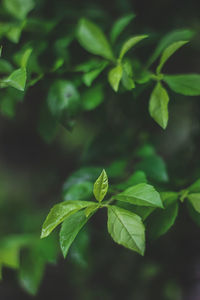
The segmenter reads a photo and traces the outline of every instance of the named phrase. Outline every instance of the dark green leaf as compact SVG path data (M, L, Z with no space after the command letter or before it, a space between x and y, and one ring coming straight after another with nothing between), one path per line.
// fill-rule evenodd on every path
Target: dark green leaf
M113 52L112 51L109 43L106 38L104 34L99 27L90 21L86 19L81 19L79 22L77 30L77 37L79 42L82 46L82 47L93 54L102 56L103 57L110 60L114 60Z
M129 249L137 252L142 255L144 255L145 245L145 229L141 219L139 216L131 212L124 209L122 209L116 206L112 206L108 207L108 231L115 242Z
M160 82L158 82L155 87L151 95L149 105L149 112L152 118L164 129L167 127L168 119L168 106L169 98L167 92L163 87Z
M104 169L94 184L93 192L95 197L98 202L101 202L104 198L107 193L108 187L108 178L105 170Z
M98 77L103 70L107 67L108 63L108 62L104 61L106 62L102 62L101 65L96 68L92 70L91 70L83 75L83 82L84 82L86 86L91 86L92 82Z
M145 173L142 171L137 171L135 172L134 172L132 176L131 176L124 182L117 184L117 188L121 189L125 189L131 186L136 185L140 183L146 183L147 181L147 179Z
M181 75L164 75L164 76L163 80L167 83L172 90L177 93L190 96L195 96L200 95L200 75L198 74L185 74Z
M114 196L114 199L121 201L127 202L131 204L142 206L160 207L163 208L163 205L159 194L154 188L154 187L145 183L141 183L127 189L121 193Z
M104 99L104 95L103 88L101 84L99 84L90 88L86 88L88 89L83 93L81 98L82 102L82 106L84 110L92 110L94 109L101 104Z
M60 244L62 252L64 257L66 257L69 249L74 240L78 234L79 232L89 219L89 217L86 217L85 213L82 209L82 211L79 211L74 214L69 216L63 223L60 232Z
M91 182L87 181L82 181L84 182L80 182L74 185L73 185L63 193L63 200L67 201L70 200L74 200L78 199L83 200L87 200L90 198L91 198L93 191L93 185Z
M29 12L34 8L34 1L32 0L3 0L3 3L6 10L13 16L18 19L24 19Z
M111 42L114 43L123 30L128 26L130 22L134 19L135 15L134 14L130 14L128 15L127 15L123 17L122 17L115 22L111 29L110 36Z

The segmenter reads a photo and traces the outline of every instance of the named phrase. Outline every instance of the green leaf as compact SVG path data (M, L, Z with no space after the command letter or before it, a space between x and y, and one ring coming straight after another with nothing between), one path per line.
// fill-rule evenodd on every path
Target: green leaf
M84 82L86 86L91 86L92 82L98 77L103 70L107 67L108 63L106 60L105 62L104 62L98 67L92 70L91 70L83 75L83 82Z
M128 60L126 60L123 64L123 68L122 83L124 87L128 90L133 90L131 89L135 88L135 84L133 80L133 74L131 62Z
M188 195L188 198L194 209L199 213L200 213L200 193L192 193Z
M115 242L129 249L137 252L142 255L144 255L145 247L145 228L140 217L137 215L131 212L124 209L122 209L116 206L109 206L108 209L108 231Z
M63 193L63 200L66 201L77 199L82 200L87 200L92 197L93 191L93 185L91 182L87 181L82 181L84 182L80 182L74 185L73 185Z
M167 192L161 192L160 194L164 207L166 208L170 205L174 204L178 199L179 195L177 192L165 191Z
M125 189L131 186L136 185L140 183L146 183L147 181L147 179L145 173L142 171L137 171L135 172L134 172L132 176L131 176L124 182L117 184L117 188L121 189Z
M99 208L98 204L93 205L89 206L84 210L84 212L86 217L88 217L92 214Z
M121 64L118 65L110 70L108 74L108 80L111 86L116 93L118 90L119 84L121 80L123 71L122 68Z
M35 5L33 0L3 0L3 4L6 10L13 16L18 19L24 19L27 15L34 7L34 5Z
M200 193L200 179L199 179L195 181L192 185L188 187L188 190L192 193Z
M33 50L32 48L27 48L23 54L21 60L21 68L26 68L27 66L28 61L31 54Z
M56 80L52 85L50 88L48 95L47 101L49 109L53 116L58 120L65 126L66 126L71 129L71 123L77 115L79 113L81 105L80 101L80 97L79 93L73 83L69 81L65 80Z
M84 48L89 52L93 54L98 55L110 60L114 60L114 56L111 47L104 34L99 27L90 21L86 19L81 19L78 24L77 33L77 38L79 42L82 46Z
M169 98L167 92L163 87L160 82L158 82L153 90L153 91L150 97L149 108L149 112L152 118L164 129L167 127L168 119L168 106Z
M4 83L8 84L8 85L17 89L21 91L24 91L26 82L26 70L25 68L21 68L12 72L10 76L3 80Z
M12 66L8 61L4 59L0 59L0 74L8 74L12 72L13 71L13 67Z
M164 77L163 79L169 86L174 92L184 95L191 96L195 96L200 95L200 75L198 74L185 74L181 75L177 74L179 75L164 75Z
M86 217L85 213L82 209L82 211L79 211L74 214L69 216L63 223L60 232L60 244L61 248L64 258L66 257L69 249L74 240L82 228L87 222L89 219L89 217Z
M104 169L94 184L93 192L95 197L98 202L101 202L104 198L107 193L108 187L108 178L105 170Z
M158 44L153 54L150 58L147 65L149 67L160 55L167 47L173 43L178 42L178 41L189 40L194 36L195 32L191 30L186 29L183 29L179 30L175 30L171 32L170 32L163 37Z
M148 35L141 35L139 36L135 36L130 38L123 44L120 52L119 59L122 60L122 59L127 52L134 46L142 40L148 37Z
M124 30L135 17L135 16L133 13L122 17L115 22L111 29L110 36L111 42L114 43L123 30Z
M166 233L169 229L173 226L178 214L178 203L175 203L171 205L164 209L165 210L157 209L147 218L146 228L147 226L147 236L151 239L155 239Z
M104 99L103 85L102 87L101 83L90 88L86 88L88 89L83 93L81 98L82 102L82 106L84 110L92 110L99 106L103 101Z
M154 187L145 183L141 183L127 189L121 193L114 196L114 199L121 201L127 202L131 204L142 206L158 207L163 208L163 204L160 197L159 193L154 189Z
M48 236L53 230L56 227L68 217L72 214L92 204L96 204L94 202L80 201L76 200L74 201L66 201L55 205L50 211L42 227L41 239L42 238L44 238Z
M156 70L157 74L161 74L160 73L163 67L166 62L178 49L190 41L179 41L177 42L176 42L167 47L163 52L161 57L160 62Z

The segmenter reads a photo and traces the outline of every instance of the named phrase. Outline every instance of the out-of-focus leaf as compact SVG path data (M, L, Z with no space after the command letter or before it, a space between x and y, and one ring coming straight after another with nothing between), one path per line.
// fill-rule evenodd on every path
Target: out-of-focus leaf
M34 7L35 4L33 0L3 0L3 4L6 10L13 16L18 19L24 19L27 15Z
M12 72L13 71L13 67L12 66L8 61L4 59L0 59L0 74L8 74Z
M184 95L191 96L195 96L200 95L200 75L198 74L185 74L181 75L164 75L164 77L163 79L169 86L174 92Z
M192 193L188 195L188 198L194 209L199 213L200 213L200 193Z
M111 42L114 43L121 33L130 23L135 17L136 16L132 13L122 17L116 21L113 25L111 29L110 36Z
M83 47L88 51L92 53L92 54L99 55L107 59L112 60L114 59L114 56L111 47L104 34L99 27L90 21L86 19L81 19L79 22L77 30L77 36L78 40Z
M147 179L145 173L142 171L137 171L133 173L132 176L131 176L124 182L117 184L117 188L121 189L125 189L131 186L136 185L140 183L147 183Z
M78 199L83 200L89 200L93 193L93 185L91 182L87 181L83 181L71 186L68 190L63 193L63 198L65 201L70 200L74 200Z
M116 93L118 90L119 84L121 80L123 72L121 64L118 65L110 70L108 74L108 80L111 86Z
M200 179L199 179L195 181L192 185L188 187L188 190L192 193L200 193Z
M89 88L83 93L81 98L82 102L82 106L84 110L92 110L94 109L101 104L104 99L104 95L103 88L101 84L97 84L99 85L94 85L93 87Z
M25 68L21 68L12 72L10 76L3 80L4 83L8 84L8 85L17 89L21 91L24 91L26 82L26 70Z
M127 52L134 46L142 40L148 37L148 35L141 35L139 36L135 36L130 38L123 44L120 52L119 59L122 60L122 59Z

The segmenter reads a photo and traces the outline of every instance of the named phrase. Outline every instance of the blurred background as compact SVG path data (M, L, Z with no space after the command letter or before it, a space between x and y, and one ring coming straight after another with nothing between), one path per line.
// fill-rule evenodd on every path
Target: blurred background
M142 257L114 243L106 231L106 212L100 211L76 240L67 258L63 260L58 241L58 231L44 241L39 239L42 223L49 210L55 203L78 196L69 183L68 177L79 169L78 178L85 174L93 183L103 166L114 183L119 174L139 169L146 171L151 179L171 189L183 188L200 177L200 97L186 97L170 93L170 116L168 128L164 131L148 116L148 100L152 87L148 85L144 91L120 93L116 95L104 81L103 76L99 80L104 87L102 98L103 103L93 110L84 110L79 113L73 128L54 122L46 109L46 100L49 88L56 77L74 81L79 80L79 75L68 70L86 60L89 56L71 36L80 17L87 17L99 25L107 35L113 23L119 18L132 12L136 16L122 36L121 41L133 34L146 33L150 35L150 40L135 52L135 57L146 63L159 40L170 31L182 29L196 32L191 39L191 43L172 57L166 67L166 73L200 73L200 26L199 1L173 0L132 1L128 0L102 1L88 1L41 0L35 2L33 8L26 17L27 22L18 41L7 38L2 25L13 21L13 15L6 12L3 0L0 7L0 37L6 59L12 58L14 64L17 60L17 54L26 43L33 40L36 46L37 58L33 72L37 79L41 69L47 74L32 87L27 90L23 101L18 101L12 95L12 88L5 96L5 91L1 89L0 145L0 269L2 268L2 280L0 284L0 296L1 300L21 299L53 299L88 300L92 299L177 300L200 300L200 230L196 223L200 224L200 219L191 212L193 220L185 207L181 208L174 227L165 235L154 241L148 240L146 254ZM142 166L136 152L144 146L156 153L156 160L150 161L150 166ZM61 72L55 74L48 71L56 56L64 58L65 64ZM80 94L84 94L86 88L80 85ZM87 196L87 186L80 184ZM157 175L151 173L153 168Z

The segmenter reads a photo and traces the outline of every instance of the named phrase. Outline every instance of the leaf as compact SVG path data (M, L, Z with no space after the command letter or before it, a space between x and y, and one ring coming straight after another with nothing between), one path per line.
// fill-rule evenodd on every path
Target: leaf
M195 32L191 30L186 29L182 29L180 30L175 30L170 32L163 37L158 44L153 54L150 58L148 62L147 67L149 67L160 55L163 51L165 49L171 44L176 42L185 40L189 40L194 36Z
M135 172L134 172L132 176L131 176L124 182L117 184L117 188L121 189L125 189L131 186L136 185L140 183L146 183L147 181L147 179L145 173L142 171L137 171Z
M110 36L111 42L114 43L123 30L124 30L135 17L135 16L133 13L122 17L115 22L111 29Z
M63 193L63 200L66 201L77 199L82 200L87 200L92 196L93 192L93 185L91 182L87 181L83 181L71 186L70 188Z
M192 193L200 193L200 179L199 179L195 181L192 185L188 187L188 190Z
M24 91L26 82L26 70L25 68L21 68L14 71L10 74L11 75L2 81L7 84L9 84L8 85L17 89L21 91Z
M154 187L145 183L141 183L127 189L121 193L114 196L114 199L121 201L127 202L131 204L142 206L158 207L163 208L163 205L159 194L154 188Z
M174 224L175 221L178 214L178 203L173 203L175 204L170 205L166 208L164 210L156 209L147 219L146 228L147 226L147 236L151 239L155 239L166 233Z
M200 193L192 193L188 195L188 198L194 209L199 213L200 213Z
M107 225L108 227L108 231L115 242L129 249L137 252L142 255L144 255L145 247L145 228L140 217L137 215L124 209L120 208L116 206L109 206L108 209L108 221Z
M106 61L102 63L99 67L92 70L91 70L83 75L83 82L84 82L86 86L91 86L92 82L98 77L103 70L107 67L108 63L107 61Z
M161 57L160 62L156 70L156 73L159 74L160 74L161 71L163 67L166 62L178 49L190 41L179 41L177 42L176 42L167 47L163 52Z
M12 66L7 60L1 59L0 60L0 74L8 74L12 72L13 71L13 67Z
M99 208L98 204L93 205L89 206L84 210L84 212L86 217L88 217L93 213Z
M95 197L98 202L101 202L104 198L107 193L108 187L108 178L105 170L104 169L94 184L93 192Z
M137 170L141 170L144 171L147 177L158 182L167 182L169 179L166 167L166 165L163 159L159 156L155 154L154 155L150 155L146 157L145 157L139 162L135 166Z
M134 46L142 40L148 37L148 35L141 35L139 36L135 36L130 38L123 44L120 52L119 59L122 60L122 59L127 52Z
M152 118L164 129L167 127L168 119L168 106L169 98L167 92L163 87L160 82L158 82L155 87L150 97L149 108L149 112Z
M26 68L27 66L28 61L31 54L33 50L32 48L27 48L23 54L21 60L21 68Z
M6 10L13 16L18 19L24 19L27 15L34 7L34 5L35 5L33 0L3 0L3 4Z
M99 27L90 21L86 19L80 19L77 30L77 38L82 47L86 49L89 52L93 54L98 55L110 60L114 60L114 56L111 47L104 34Z
M118 90L119 84L121 80L123 71L122 68L121 64L118 65L110 70L108 74L108 80L111 86L116 93Z
M80 110L81 105L80 101L80 97L79 93L73 83L69 81L65 80L56 80L51 86L48 95L47 101L49 109L53 116L58 120L65 126L70 129L73 121L75 117L76 117Z
M92 204L96 204L94 202L82 201L75 200L73 201L68 201L62 202L53 206L53 207L50 211L42 227L41 239L42 238L44 238L48 236L53 230L56 227L68 217L72 214Z
M123 68L122 83L124 87L128 90L133 90L131 89L135 88L135 84L133 80L133 75L132 66L129 60L126 60L123 64Z
M82 211L79 211L74 214L69 216L63 223L60 232L60 244L61 248L64 258L66 258L68 251L71 245L78 234L84 225L86 224L90 217L86 217L85 213L82 209Z
M104 99L104 93L103 88L101 84L99 84L90 88L86 88L88 89L83 93L81 98L82 102L82 106L84 110L92 110L99 106L103 101Z
M195 96L200 95L200 75L198 74L185 74L181 75L177 74L179 75L164 75L164 77L163 79L169 86L174 92L184 95L191 96Z
M164 207L166 208L170 205L174 204L178 199L179 195L177 192L165 191L167 192L161 192L160 194Z

